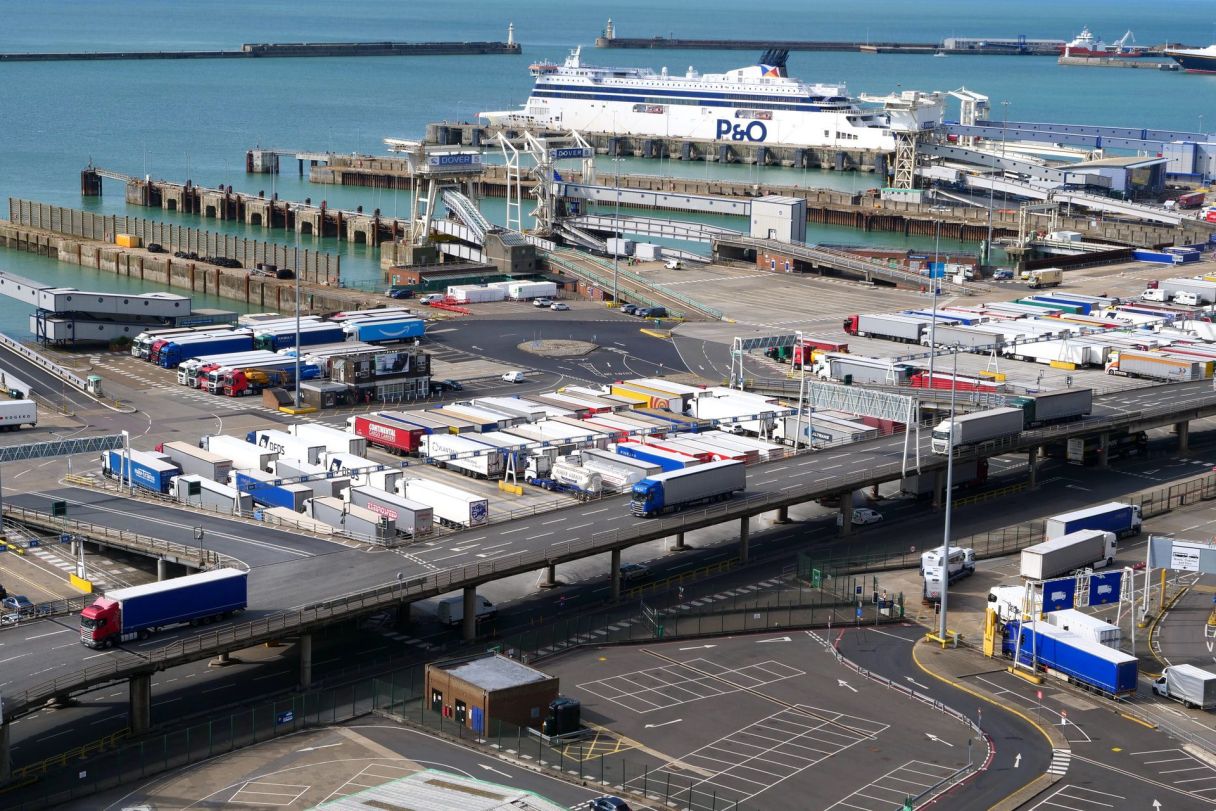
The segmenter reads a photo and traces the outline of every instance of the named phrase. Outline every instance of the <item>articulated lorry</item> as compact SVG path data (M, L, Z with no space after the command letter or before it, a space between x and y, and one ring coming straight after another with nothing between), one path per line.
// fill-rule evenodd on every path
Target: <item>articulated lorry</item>
M169 493L180 503L228 514L249 516L252 512L253 504L251 496L247 493L243 493L225 483L218 482L197 474L184 474L173 478L170 483Z
M951 451L951 444L956 451L986 442L991 442L1019 435L1023 429L1024 415L1022 409L1003 407L959 416L942 421L932 432L931 448L935 454L948 455Z
M223 568L108 592L82 611L80 623L81 642L90 648L103 648L138 638L144 638L165 627L224 618L247 607L247 573L238 569Z
M365 438L368 443L399 455L415 454L419 451L422 437L427 433L427 428L384 417L376 413L348 418L347 428L357 436Z
M861 314L847 316L843 324L844 331L851 336L881 338L896 341L919 344L922 336L930 325L922 318L899 314Z
M630 506L632 514L647 518L697 505L731 498L736 491L744 490L746 486L746 472L743 463L735 461L723 461L703 464L681 470L675 470L648 477L633 485Z
M1020 572L1022 577L1033 580L1043 580L1066 574L1085 567L1101 568L1113 562L1117 547L1114 533L1098 530L1079 530L1023 549L1021 553Z
M1082 530L1100 530L1113 533L1119 538L1139 535L1143 524L1139 505L1130 505L1113 502L1057 515L1046 519L1045 536L1048 540Z
M402 479L398 486L398 491L404 498L431 506L435 517L443 524L454 527L469 527L482 525L489 522L489 503L487 498L441 483L425 479Z
M271 469L269 464L279 457L279 451L260 447L241 439L224 435L203 436L199 445L210 452L231 459L233 470L253 470L267 472Z
M1212 376L1213 362L1124 349L1111 353L1111 359L1106 366L1107 374L1172 382L1186 382L1207 379Z
M1138 674L1138 661L1135 657L1042 622L1028 623L1010 621L1005 624L1002 651L1008 657L1016 657L1017 666L1035 669L1112 697L1134 694L1136 689Z
M1080 419L1090 414L1092 410L1093 394L1092 389L1066 389L1054 391L1007 397L1005 401L1006 406L1021 409L1023 413L1023 428L1028 429L1035 427Z

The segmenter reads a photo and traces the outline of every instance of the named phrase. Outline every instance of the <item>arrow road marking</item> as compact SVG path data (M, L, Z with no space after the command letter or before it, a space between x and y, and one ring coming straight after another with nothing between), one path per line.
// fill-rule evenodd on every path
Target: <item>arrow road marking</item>
M714 644L706 644L703 645L681 648L677 650L681 651L688 651L695 650L713 648L717 646Z
M905 676L906 680L917 687L928 690L929 686L923 684L916 681L910 676Z
M1159 811L1160 807L1161 809L1161 803L1157 800L1155 798L1152 804L1155 811Z
M942 739L935 735L931 733L926 733L926 737L932 741L942 743L952 748L955 746L951 743Z
M838 685L848 689L857 694L857 689L852 687L849 683L842 679L838 679Z
M335 747L342 745L342 742L308 747L296 751L299 752L309 752L318 750L323 749Z
M485 770L489 771L494 772L510 779L511 775L505 772L496 769L488 765L482 764L478 764L479 767Z
M682 719L675 719L670 721L660 723L652 724L645 724L643 728L658 728L677 723L681 723Z
M1015 757L1014 768L1020 768L1020 763L1022 756L1019 752Z
M773 638L761 640L757 640L757 644L771 642L788 642L792 641L790 636L785 636L783 637Z

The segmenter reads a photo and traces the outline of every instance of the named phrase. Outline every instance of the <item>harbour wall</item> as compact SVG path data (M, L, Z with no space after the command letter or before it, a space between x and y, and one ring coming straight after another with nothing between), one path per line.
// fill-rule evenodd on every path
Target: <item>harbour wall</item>
M0 53L0 62L95 61L118 60L240 59L273 58L399 56L519 54L523 51L517 42L386 42L328 43L246 43L238 50L154 51Z
M936 236L940 230L940 236L972 242L987 238L989 217L987 209L886 200L871 192L856 193L781 184L629 174L617 176L600 174L599 182L633 189L678 194L751 198L773 194L806 200L808 222L854 228L863 231L886 231L921 236ZM1081 232L1087 239L1139 246L1191 244L1208 240L1208 231L1198 223L1184 222L1179 228L1078 216L1060 216L1057 228ZM411 189L412 179L403 159L369 156L333 155L327 164L314 166L310 171L311 182L365 187ZM489 166L474 186L482 197L506 197L507 174L503 166ZM1018 235L1019 217L1016 209L1000 209L991 213L993 238ZM563 172L564 180L574 183L582 181L579 172ZM648 205L647 210L687 211Z

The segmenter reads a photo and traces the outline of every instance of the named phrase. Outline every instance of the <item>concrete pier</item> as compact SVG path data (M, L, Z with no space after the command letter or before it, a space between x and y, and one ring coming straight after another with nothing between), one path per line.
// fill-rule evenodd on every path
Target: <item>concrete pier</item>
M521 54L519 43L486 41L481 42L360 42L338 43L246 43L238 50L50 52L26 52L0 53L0 62L97 61L135 60L232 59L330 57L468 55L491 54Z

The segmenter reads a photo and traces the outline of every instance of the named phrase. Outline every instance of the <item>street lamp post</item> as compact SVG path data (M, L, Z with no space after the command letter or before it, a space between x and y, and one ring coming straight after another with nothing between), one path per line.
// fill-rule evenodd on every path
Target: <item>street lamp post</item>
M617 155L612 158L614 164L615 208L613 222L613 234L618 239L612 252L613 256L613 307L619 308L619 271L620 225L620 203L621 191L619 183L620 165L623 159Z
M940 561L941 583L940 592L939 637L944 645L947 638L947 614L949 573L949 553L951 537L952 492L955 445L955 419L958 357L959 347L955 346L953 352L953 367L950 404L950 433L948 441L948 453L945 502L945 512L943 538Z

